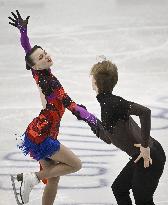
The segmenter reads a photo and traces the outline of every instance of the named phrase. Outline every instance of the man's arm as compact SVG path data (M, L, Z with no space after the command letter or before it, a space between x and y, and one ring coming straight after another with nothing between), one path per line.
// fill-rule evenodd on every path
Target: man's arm
M146 168L150 166L150 163L152 166L152 160L150 156L150 152L149 141L151 126L151 110L148 108L139 104L135 103L131 103L130 106L129 113L130 115L134 115L139 116L141 125L141 129L142 143L140 144L135 144L134 146L140 149L140 153L136 160L133 162L137 163L142 157L144 160L144 167Z
M151 126L151 111L150 109L146 107L136 103L132 103L129 110L129 114L131 115L135 115L139 117L141 125L141 136L143 141L142 141L141 145L146 148L147 146L148 148L150 134Z

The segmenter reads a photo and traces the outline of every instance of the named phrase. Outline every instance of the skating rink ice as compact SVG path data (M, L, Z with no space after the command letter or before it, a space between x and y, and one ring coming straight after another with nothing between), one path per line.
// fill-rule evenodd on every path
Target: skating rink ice
M39 170L38 163L25 156L17 149L15 138L24 132L28 124L39 112L42 107L37 87L29 71L25 70L24 53L19 42L19 31L8 24L8 15L17 8L24 17L30 14L29 33L32 45L38 44L47 50L52 56L54 63L51 70L59 79L67 92L75 102L85 104L89 111L100 117L100 109L96 98L96 94L92 91L89 73L91 67L96 61L96 56L103 54L118 66L119 74L119 81L114 91L115 95L120 95L126 99L145 105L152 110L152 124L151 135L163 145L166 154L168 154L168 33L168 0L50 0L0 0L0 161L0 205L16 205L10 181L10 174ZM58 194L54 204L63 205L106 205L117 204L110 188L111 184L128 161L129 157L112 145L107 145L94 136L85 122L79 121L67 110L62 120L59 139L63 144L69 147L79 156L83 163L83 168L77 173L61 177ZM168 205L168 163L166 163L165 169L154 197L156 205ZM29 205L40 205L43 188L43 184L39 184L31 193Z

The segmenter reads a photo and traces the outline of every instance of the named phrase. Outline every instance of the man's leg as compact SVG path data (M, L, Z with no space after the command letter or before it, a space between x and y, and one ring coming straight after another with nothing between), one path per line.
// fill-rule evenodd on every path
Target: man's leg
M132 189L135 200L136 205L154 205L153 198L154 193L158 185L160 177L161 177L163 170L165 162L165 158L163 154L160 154L159 149L157 152L157 146L155 149L151 149L152 166L151 164L150 167L146 168L144 168L144 163L143 159L139 159L141 160L135 164L135 166L132 184Z
M127 164L123 169L115 180L111 187L116 199L118 205L132 205L132 203L131 199L129 195L130 194L129 190L131 189L132 185L133 167L133 162L132 160L127 163Z

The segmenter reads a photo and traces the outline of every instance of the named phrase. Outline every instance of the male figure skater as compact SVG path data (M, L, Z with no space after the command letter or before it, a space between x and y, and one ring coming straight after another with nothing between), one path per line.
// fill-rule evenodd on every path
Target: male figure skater
M118 73L116 65L105 59L94 65L91 69L92 82L93 90L95 90L97 95L96 97L101 106L101 118L104 128L109 132L112 143L117 147L128 154L132 158L126 165L112 184L112 189L118 204L119 205L133 205L129 193L130 189L132 189L136 205L154 205L153 199L153 195L157 187L164 168L165 161L166 159L164 151L160 143L150 136L151 122L151 109L136 103L128 101L119 96L113 95L113 90L118 80ZM140 117L141 129L131 116L132 114Z

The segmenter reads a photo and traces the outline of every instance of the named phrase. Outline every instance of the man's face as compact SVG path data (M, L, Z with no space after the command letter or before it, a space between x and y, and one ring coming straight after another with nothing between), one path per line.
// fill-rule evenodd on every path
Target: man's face
M36 64L33 67L33 69L38 70L49 69L51 65L52 67L53 63L53 62L49 54L44 50L40 48L37 48L31 55L31 57L33 61Z
M92 76L92 89L97 92L98 90L96 83L96 81L93 76L92 74L91 78Z

